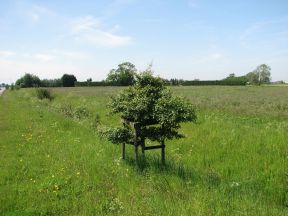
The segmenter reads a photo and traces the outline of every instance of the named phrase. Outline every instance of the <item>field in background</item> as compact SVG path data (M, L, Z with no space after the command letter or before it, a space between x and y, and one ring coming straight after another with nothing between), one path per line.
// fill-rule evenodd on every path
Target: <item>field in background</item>
M147 153L147 164L136 167L132 157L132 148L128 148L130 157L125 161L121 160L120 146L116 146L98 137L93 126L99 118L101 123L109 126L120 124L119 117L109 115L106 105L110 96L118 93L123 88L115 87L73 88L57 88L52 90L55 96L53 101L40 101L35 97L33 89L29 89L4 93L0 98L0 214L7 215L288 215L288 150L287 146L288 134L288 87L246 87L200 86L198 87L173 87L172 90L175 94L187 97L197 108L198 120L197 124L184 124L181 131L186 135L185 139L171 141L167 142L167 166L162 168L159 162L160 154L157 150Z

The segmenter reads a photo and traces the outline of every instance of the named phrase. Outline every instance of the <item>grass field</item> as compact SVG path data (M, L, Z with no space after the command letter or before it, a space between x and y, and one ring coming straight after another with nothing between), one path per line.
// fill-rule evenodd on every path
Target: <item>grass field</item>
M100 123L110 126L120 124L119 117L109 115L106 106L110 96L119 93L120 87L70 88L60 88L52 89L54 100L37 100L33 89L14 91L6 91L0 98L0 215L153 215L288 215L288 87L245 87L203 86L201 87L175 87L171 89L175 94L187 97L197 108L198 120L196 124L184 124L181 130L187 137L182 139L167 142L167 166L160 166L160 153L156 150L147 153L147 163L139 166L135 165L132 147L128 149L128 159L122 162L120 147L98 137L93 126L100 117Z

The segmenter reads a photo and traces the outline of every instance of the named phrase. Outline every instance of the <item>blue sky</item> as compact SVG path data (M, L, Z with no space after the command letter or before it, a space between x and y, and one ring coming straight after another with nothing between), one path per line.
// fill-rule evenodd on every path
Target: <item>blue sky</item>
M144 70L152 61L155 74L165 78L201 79L205 80L214 79L221 79L232 73L243 75L255 69L259 64L266 63L272 68L272 80L288 80L288 0L244 0L240 1L222 0L215 1L209 0L102 0L68 0L1 0L0 15L0 82L12 83L26 72L34 74L42 78L59 78L65 73L75 74L78 80L85 80L90 77L94 80L103 80L111 68L116 68L119 63L130 60L140 70Z

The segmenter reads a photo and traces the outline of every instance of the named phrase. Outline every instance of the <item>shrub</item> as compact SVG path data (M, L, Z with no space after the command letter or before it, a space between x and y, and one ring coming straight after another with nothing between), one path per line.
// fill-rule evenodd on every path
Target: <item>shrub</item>
M51 93L49 89L41 88L36 88L36 94L37 98L41 100L46 99L47 99L51 101L53 98Z
M72 119L73 115L73 110L71 104L62 104L60 108L60 112L64 114L66 117L71 117Z
M68 103L64 103L66 104L61 104L60 108L60 112L64 114L67 117L72 118L78 120L86 119L90 116L90 112L89 111L86 107L82 106L74 107L70 104Z
M74 118L79 119L79 120L85 118L89 117L89 112L87 108L83 106L80 106L76 108L74 112Z

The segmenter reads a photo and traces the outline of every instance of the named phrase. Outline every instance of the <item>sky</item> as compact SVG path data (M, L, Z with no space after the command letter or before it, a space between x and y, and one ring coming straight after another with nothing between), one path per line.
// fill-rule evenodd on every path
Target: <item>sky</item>
M272 81L283 80L288 81L288 0L241 0L236 1L224 0L113 0L0 0L0 82L11 83L15 81L26 73L31 73L42 78L59 78L65 73L74 74L80 82L91 78L96 81L105 79L109 71L121 63L128 61L134 64L138 70L143 71L152 63L155 74L167 79L176 78L190 80L196 79L207 80L222 79L233 73L239 76L254 70L257 66L264 63L271 66Z

